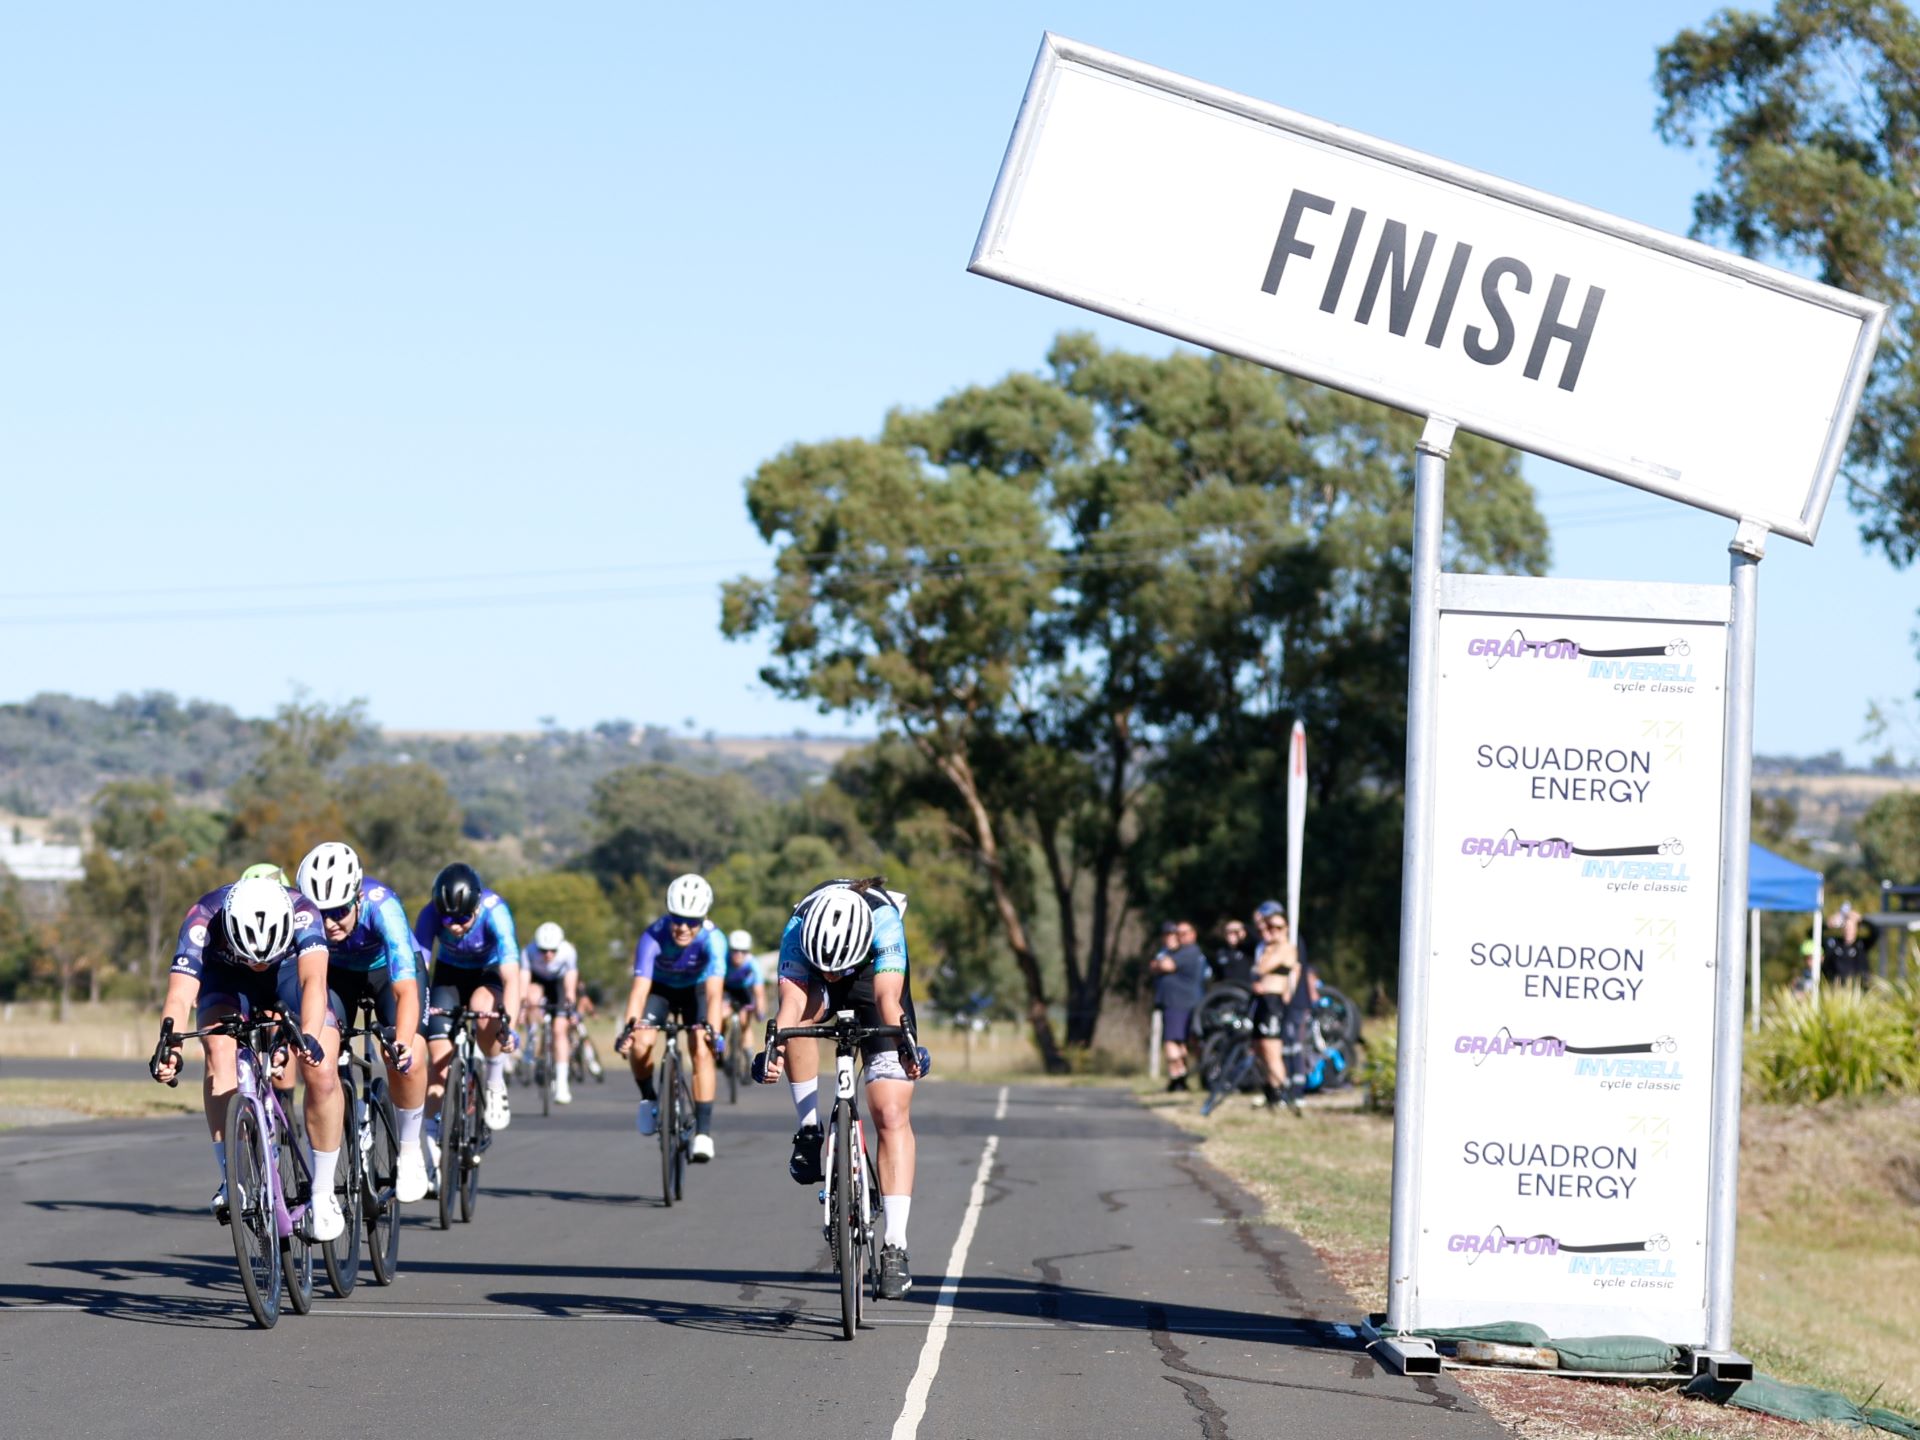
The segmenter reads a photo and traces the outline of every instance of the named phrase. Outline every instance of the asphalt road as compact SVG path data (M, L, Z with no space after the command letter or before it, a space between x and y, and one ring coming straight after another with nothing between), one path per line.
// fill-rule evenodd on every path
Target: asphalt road
M792 1117L782 1091L755 1091L717 1115L717 1161L690 1171L686 1204L660 1207L657 1149L633 1133L631 1083L617 1073L549 1120L522 1111L486 1158L475 1221L442 1234L420 1212L403 1229L398 1283L331 1299L323 1273L315 1312L258 1332L244 1308L228 1237L204 1209L217 1180L200 1121L103 1122L0 1133L0 1429L16 1435L256 1437L263 1432L698 1437L1208 1437L1495 1437L1504 1434L1444 1377L1414 1381L1381 1370L1351 1332L1357 1317L1296 1236L1247 1221L1253 1203L1201 1158L1191 1139L1113 1090L926 1084L915 1100L921 1164L910 1233L918 1285L906 1302L874 1306L876 1325L849 1344L839 1337L837 1289L812 1196L784 1173ZM964 1273L944 1275L964 1233Z

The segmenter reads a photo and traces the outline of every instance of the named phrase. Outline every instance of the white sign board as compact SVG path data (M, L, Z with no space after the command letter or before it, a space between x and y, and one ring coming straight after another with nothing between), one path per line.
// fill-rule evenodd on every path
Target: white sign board
M1051 35L1044 41L969 269L1418 414L1445 416L1467 430L1811 543L1816 533L1879 334L1881 305L1415 152Z
M1438 630L1427 1064L1411 1327L1449 1326L1527 1318L1555 1335L1644 1334L1693 1345L1706 1340L1708 1200L1729 588L1655 586L1443 575Z

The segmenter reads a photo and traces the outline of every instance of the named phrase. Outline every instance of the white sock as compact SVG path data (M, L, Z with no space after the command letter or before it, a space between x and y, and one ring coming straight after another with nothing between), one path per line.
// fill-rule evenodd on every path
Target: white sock
M314 1187L316 1195L332 1193L340 1150L337 1148L330 1151L313 1150L314 1168Z
M487 1060L487 1083L490 1088L499 1088L503 1083L505 1060L504 1056L493 1056Z
M906 1235L912 1197L908 1195L884 1195L883 1199L884 1215L884 1245L906 1248Z
M226 1147L224 1141L212 1141L212 1147L221 1180L223 1184L226 1177Z
M415 1145L419 1141L424 1119L424 1106L410 1108L401 1108L396 1111L399 1144L403 1146Z
M801 1128L819 1125L817 1102L818 1077L804 1082L790 1081L790 1090Z

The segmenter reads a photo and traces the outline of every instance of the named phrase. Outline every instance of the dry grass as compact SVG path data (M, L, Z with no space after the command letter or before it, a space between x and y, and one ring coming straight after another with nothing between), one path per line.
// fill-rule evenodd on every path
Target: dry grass
M1748 1105L1743 1114L1742 1204L1736 1268L1736 1346L1779 1379L1837 1390L1862 1404L1881 1385L1873 1403L1910 1414L1920 1406L1920 1098L1871 1105L1800 1107ZM1384 1308L1393 1132L1391 1119L1340 1106L1340 1098L1310 1099L1303 1117L1269 1113L1238 1098L1204 1121L1193 1102L1155 1095L1143 1102L1205 1137L1204 1154L1262 1200L1265 1220L1302 1234L1357 1303L1374 1312ZM1785 1435L1787 1424L1635 1385L1460 1370L1464 1382L1496 1418L1529 1440L1576 1436L1657 1440ZM1795 1424L1791 1434L1821 1433Z
M0 1078L0 1128L84 1118L141 1118L201 1112L201 1090L198 1084L184 1084L175 1090L144 1080L74 1082L50 1079Z
M158 1031L158 1011L129 1003L75 1004L65 1025L56 1020L54 1002L22 1002L0 1006L0 1057L142 1059L150 1052Z

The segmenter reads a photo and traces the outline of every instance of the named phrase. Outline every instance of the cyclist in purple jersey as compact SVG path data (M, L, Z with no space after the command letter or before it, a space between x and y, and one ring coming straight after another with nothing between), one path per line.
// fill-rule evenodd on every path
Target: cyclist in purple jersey
M667 912L647 927L636 946L632 986L617 1049L628 1056L641 1097L635 1122L641 1136L654 1135L657 1124L653 1045L635 1042L633 1031L656 1026L670 1014L689 1025L710 1026L720 1013L720 993L727 961L724 935L705 918L713 902L713 890L701 876L690 874L678 877L667 888ZM711 1127L716 1078L713 1048L706 1030L691 1031L696 1132L690 1157L698 1163L713 1159Z
M518 1037L504 1019L518 1012L523 975L511 912L499 895L485 887L471 866L457 862L444 868L435 881L432 898L415 920L414 934L421 947L435 954L430 985L430 1008L451 1012L462 1005L486 1016L478 1024L479 1045L488 1062L485 1095L487 1125L495 1131L507 1129L512 1120L504 1076L505 1055L518 1047ZM430 1016L428 1028L431 1069L427 1100L429 1140L438 1137L438 1111L453 1050L449 1015Z
M267 878L253 878L223 886L202 897L188 911L179 932L162 1015L177 1030L187 1029L193 1011L202 1027L228 1015L278 1011L296 1020L301 1032L300 1059L307 1078L306 1120L315 1160L315 1198L311 1221L316 1240L332 1240L344 1231L344 1218L334 1197L330 1165L323 1186L319 1182L323 1155L337 1162L341 1137L339 1085L321 1038L336 1021L330 1010L327 982L327 948L318 911L299 894ZM222 1035L202 1037L206 1061L203 1106L222 1183L213 1200L216 1213L226 1222L224 1121L238 1082L236 1040ZM176 1079L183 1055L178 1045L157 1048L149 1070L163 1084Z

